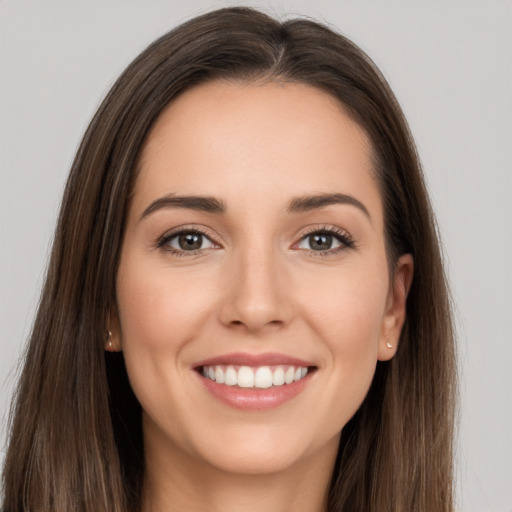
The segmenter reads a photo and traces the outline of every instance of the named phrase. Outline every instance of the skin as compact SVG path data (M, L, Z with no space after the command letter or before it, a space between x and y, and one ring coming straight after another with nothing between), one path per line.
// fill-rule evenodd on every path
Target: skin
M413 271L411 255L401 255L393 275L386 258L382 201L373 175L370 143L364 131L353 122L336 100L310 85L271 83L238 84L214 82L186 91L163 112L152 129L141 156L140 171L129 210L117 279L117 312L110 319L114 349L123 350L131 384L143 408L143 428L147 467L144 510L154 512L166 510L261 511L320 511L326 508L326 497L341 430L356 411L368 391L378 360L387 360L394 356L405 315L405 302ZM277 352L315 362L316 369L301 394L278 407L263 411L240 411L221 402L206 391L193 367L198 361L232 352L260 353ZM155 200L171 194L214 197L227 209L222 214L187 208L163 207L142 215ZM305 211L289 212L290 202L301 196L333 193L346 194L360 202L366 211L352 204L333 204ZM179 228L206 232L201 250L180 250L177 238L161 240ZM333 248L314 252L310 231L337 230L345 239L333 239Z

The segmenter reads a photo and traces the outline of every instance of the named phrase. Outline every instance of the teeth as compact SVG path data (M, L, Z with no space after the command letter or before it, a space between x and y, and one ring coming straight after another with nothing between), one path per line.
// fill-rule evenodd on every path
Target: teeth
M277 367L274 371L272 377L272 384L276 386L283 385L285 382L285 375L284 371L282 367ZM306 368L306 372L307 374L307 370Z
M231 365L226 366L218 365L213 366L203 367L202 372L203 376L220 384L224 384L230 386L238 386L242 388L258 388L265 389L274 386L281 386L285 384L290 384L303 378L308 374L308 367L280 366L264 366L255 368L247 366L236 367Z
M255 387L260 388L268 388L272 386L273 379L272 378L272 373L269 367L261 367L256 370L255 375L254 383Z
M245 388L250 388L254 387L255 381L255 375L253 370L249 367L245 366L241 366L238 371L238 386Z
M236 386L238 381L237 377L237 373L233 366L229 366L226 368L225 377L225 384L231 386Z
M221 383L221 384L225 382L225 377L223 369L219 366L216 366L215 369L215 373L214 375L215 379L214 379L217 383Z
M285 384L289 384L293 382L295 372L295 368L293 367L289 367L285 373Z

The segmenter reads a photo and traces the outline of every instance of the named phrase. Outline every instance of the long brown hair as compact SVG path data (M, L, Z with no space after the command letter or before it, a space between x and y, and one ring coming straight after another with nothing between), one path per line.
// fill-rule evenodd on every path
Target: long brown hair
M403 114L391 90L374 64L361 50L344 37L311 20L293 19L282 23L249 8L228 8L205 14L186 23L155 41L129 65L108 94L87 129L74 161L64 195L44 289L26 353L24 367L13 404L8 447L3 474L5 512L135 512L139 510L144 467L140 407L129 386L121 355L104 354L107 317L116 300L115 284L127 207L137 173L137 159L152 124L166 105L187 88L216 79L241 81L278 80L308 84L335 96L372 140L376 174L384 203L388 257L391 270L399 254L412 253L415 263L415 274L407 305L407 317L396 356L390 362L379 362L370 391L356 414L343 429L329 496L328 511L360 512L452 512L452 445L455 386L455 355L449 299L435 226L416 151Z

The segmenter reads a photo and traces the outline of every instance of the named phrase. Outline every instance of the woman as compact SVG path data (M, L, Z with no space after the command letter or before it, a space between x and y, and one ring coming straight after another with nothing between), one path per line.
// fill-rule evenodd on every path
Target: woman
M281 23L251 9L233 8L213 12L192 20L153 43L123 73L94 117L79 149L66 188L47 277L18 390L4 472L4 510L108 511L212 510L452 511L452 456L454 353L449 304L433 219L413 143L394 95L369 59L347 39L312 21L294 20Z

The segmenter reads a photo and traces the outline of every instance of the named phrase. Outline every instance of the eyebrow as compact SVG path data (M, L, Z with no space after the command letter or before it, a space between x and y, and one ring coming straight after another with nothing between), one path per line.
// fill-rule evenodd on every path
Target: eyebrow
M208 196L178 196L171 194L154 200L144 211L139 220L141 220L158 210L172 208L182 208L201 211L209 213L222 214L226 213L226 206L221 200ZM366 207L358 200L352 196L346 194L336 193L303 196L293 199L286 210L290 213L299 213L319 209L336 204L342 204L354 206L364 213L371 221L371 217Z
M305 212L326 207L335 204L342 204L354 206L361 211L371 220L371 217L366 207L358 200L352 196L346 194L336 193L331 193L329 194L320 194L308 196L303 196L292 200L288 208L288 212L293 213Z
M184 196L168 195L157 199L150 204L143 212L139 220L143 219L154 212L162 209L175 208L182 208L202 211L210 213L221 214L225 213L226 208L223 202L215 198L206 196Z

